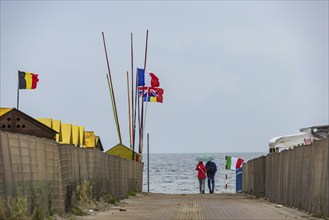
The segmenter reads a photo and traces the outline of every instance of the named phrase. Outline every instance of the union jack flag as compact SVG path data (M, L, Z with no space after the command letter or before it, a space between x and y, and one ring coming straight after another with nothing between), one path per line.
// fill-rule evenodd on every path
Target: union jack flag
M163 101L163 96L164 90L162 88L148 87L139 87L139 97L143 97L144 102L157 102L162 103ZM144 96L143 94L144 91Z

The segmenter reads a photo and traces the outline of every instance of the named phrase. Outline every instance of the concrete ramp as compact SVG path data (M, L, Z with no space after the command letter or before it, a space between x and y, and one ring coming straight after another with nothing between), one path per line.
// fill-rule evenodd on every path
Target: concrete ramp
M180 195L166 194L140 194L135 197L130 198L122 201L120 207L116 207L104 212L94 213L89 216L77 217L76 219L86 220L91 219L131 220L132 219L142 220L170 220L197 220L246 219L257 219L261 220L266 219L316 219L321 220L304 212L299 211L295 209L282 206L261 199L257 199L251 196L243 194L184 194Z

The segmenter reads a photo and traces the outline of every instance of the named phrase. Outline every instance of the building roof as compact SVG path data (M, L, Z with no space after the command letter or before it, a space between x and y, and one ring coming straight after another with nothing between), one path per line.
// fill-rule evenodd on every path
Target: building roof
M116 145L107 151L107 152L111 152L110 151L115 149L118 148L124 148L132 152L133 150L126 146L121 143L120 143ZM142 155L140 154L136 152L134 152L138 155Z
M1 116L14 109L15 108L0 108L0 116Z
M57 132L23 112L15 108L0 108L0 129L6 131L25 134L39 137L43 137L51 139L54 139Z
M54 139L59 143L64 144L72 144L78 146L91 147L96 148L104 152L104 149L100 137L95 135L93 131L85 131L83 126L68 124L64 124L59 120L54 120L51 118L33 118L15 108L0 108L0 128L1 130L19 133ZM16 123L15 119L19 119L20 121ZM21 126L21 125L23 120L25 125ZM11 115L15 114L16 116Z
M321 139L323 139L328 138L329 134L329 125L321 125L319 126L314 126L305 128L301 128L300 131L303 132L310 132L315 136Z

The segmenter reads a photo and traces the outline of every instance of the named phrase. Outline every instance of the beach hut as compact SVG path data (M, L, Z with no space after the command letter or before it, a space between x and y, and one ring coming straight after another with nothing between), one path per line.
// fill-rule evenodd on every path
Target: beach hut
M77 146L83 146L84 144L84 134L85 134L84 130L84 126L82 126L71 124L67 124L63 123L63 125L60 120L54 120L51 118L37 118L35 119L47 126L58 132L58 134L56 134L56 140L58 143L65 144L71 144Z
M80 146L83 144L80 144L80 126L76 125L72 125L72 144L76 146Z
M49 127L57 132L56 137L56 142L58 142L58 143L62 141L61 130L61 121L59 120L54 120L51 118L34 118L45 125Z
M1 130L11 132L24 134L51 139L55 140L55 139L57 132L51 128L42 123L26 114L21 111L20 111L15 108L0 108L0 128Z
M72 129L72 124L68 124L62 123L61 126L61 132L60 132L62 137L62 141L58 143L65 144L73 144Z
M102 146L101 140L99 136L96 136L95 141L96 139L96 148L100 150L100 151L104 151L103 144Z
M85 131L84 134L84 139L85 145L83 145L87 148L95 148L95 143L96 143L94 131Z
M95 135L94 131L85 131L84 134L84 143L85 141L84 147L89 148L96 148L100 150L100 151L104 151L100 138L100 137Z
M56 140L57 142L61 142L62 141L61 128L61 120L52 120L52 129L53 129L59 133L57 134L56 135Z
M85 133L84 126L79 126L79 144L83 146L84 144L85 146Z
M124 158L130 160L132 159L132 156L133 150L129 148L122 144L117 144L117 145L110 149L105 153L107 153L111 155L118 156L122 158ZM141 161L141 156L140 154L135 152L134 155L134 160L137 161Z
M80 147L89 148L95 148L101 150L99 151L104 151L104 150L100 137L95 135L94 131L85 131L84 126L77 125L71 124L63 123L62 124L60 120L56 120L49 118L37 118L36 120L58 132L58 134L56 134L56 141L61 144L69 144Z

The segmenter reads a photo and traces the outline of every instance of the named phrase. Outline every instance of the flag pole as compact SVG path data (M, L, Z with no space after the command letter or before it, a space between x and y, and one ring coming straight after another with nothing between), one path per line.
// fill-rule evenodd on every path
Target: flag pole
M134 78L134 73L133 56L133 33L131 33L131 99L132 97L131 104L132 112L134 112L134 84L133 86ZM132 113L132 122L133 124L134 117Z
M149 164L150 166L149 157L149 133L147 133L147 179L148 193L150 193L150 184L149 171L150 171Z
M133 33L131 33L131 80L132 90L131 88L132 96L132 104L131 102L132 108L132 160L134 160L135 156L134 157L135 151L135 142L136 124L136 105L134 109L134 73L133 56ZM137 76L136 78L136 85L135 98L135 102L136 104L137 100L136 98L138 97L137 92L138 87L137 84Z
M17 93L17 111L19 108L19 73L18 75L18 80Z
M109 62L107 52L106 45L105 41L104 32L102 32L103 41L105 53L106 59L108 70L108 76L107 74L109 86L111 97L112 102L112 106L114 106L113 111L114 111L114 115L118 132L118 135L120 144L122 144L122 142L120 128L118 117L116 105L114 93L112 81L111 75Z
M143 126L144 128L143 124L144 120L143 122L144 103L143 97L144 95L144 87L143 85L142 101L141 114L140 131L140 140L139 153L142 154L143 142ZM149 30L147 30L146 37L145 53L144 64L144 75L145 75L147 59L148 40L148 34Z
M138 77L136 77L135 86L135 104L133 120L133 155L132 155L134 160L135 149L136 131L136 126L137 122L136 124L137 116L136 118L137 111L138 109L138 119L139 117L139 106L138 89Z
M148 107L147 109L148 103L147 99L148 101L148 94L150 89L148 87L148 91L146 97L145 111L144 116L143 130L145 129L146 123L146 119L147 111Z
M228 180L227 182L228 177L226 172L225 177L225 191L227 194L228 183L227 185Z
M129 91L130 93L129 88L129 75L128 70L126 75L127 81L127 88L128 104L128 121L129 133L130 145L130 149L132 149L132 136L131 123L131 119L130 115L131 117L130 108L130 95Z
M121 143L120 138L121 138L119 129L118 125L117 116L115 109L114 103L113 100L113 96L111 87L109 78L109 74L106 74L108 84L110 95L112 106L113 113L115 121L116 126L119 139L120 143Z

